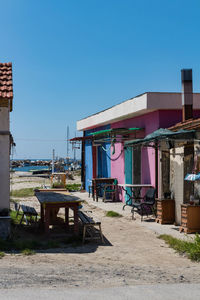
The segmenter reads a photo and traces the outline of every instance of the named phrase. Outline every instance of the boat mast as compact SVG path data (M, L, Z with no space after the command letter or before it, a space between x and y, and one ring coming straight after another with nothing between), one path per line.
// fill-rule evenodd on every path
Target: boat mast
M76 145L74 148L74 164L76 161ZM76 130L75 132L75 138L76 136Z
M69 165L69 126L67 126L67 168Z
M55 155L55 149L53 149L52 158L52 175L54 173L54 169Z

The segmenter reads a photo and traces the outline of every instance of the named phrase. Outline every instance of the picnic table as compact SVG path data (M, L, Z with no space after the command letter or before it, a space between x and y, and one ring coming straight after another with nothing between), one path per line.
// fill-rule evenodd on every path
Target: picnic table
M65 192L47 192L35 191L35 195L40 203L41 215L41 223L44 227L46 235L47 234L49 233L49 227L53 222L60 208L65 208L65 223L67 230L69 227L69 209L73 209L74 219L74 234L78 234L79 230L78 225L78 210L80 205L82 201L80 198L70 195Z

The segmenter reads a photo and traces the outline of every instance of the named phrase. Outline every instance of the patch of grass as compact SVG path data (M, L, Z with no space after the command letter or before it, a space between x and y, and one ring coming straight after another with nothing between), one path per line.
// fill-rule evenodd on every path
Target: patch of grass
M70 244L75 247L80 245L81 237L73 236L64 239L63 241L63 238L56 239L58 240L52 239L44 240L42 236L38 236L38 234L33 232L29 232L27 226L23 226L19 225L19 224L21 217L21 211L17 217L17 211L10 211L11 220L11 225L14 230L13 232L14 234L12 237L6 240L0 239L0 251L4 251L13 252L18 251L22 253L27 251L24 250L43 250L63 247L63 244ZM24 255L28 255L30 254L26 254Z
M61 247L61 241L48 240L46 241L41 241L34 239L29 239L17 237L18 238L13 238L6 240L4 240L0 239L0 251L19 251L24 254L24 252L27 252L27 248L29 250L44 250L53 248L57 248Z
M77 236L73 235L73 236L68 237L62 240L63 243L67 245L71 244L73 247L77 247L81 245L82 245L82 238L81 236Z
M0 251L5 251L9 252L18 251L26 255L31 255L27 253L32 251L35 252L34 250L44 250L56 248L62 248L64 243L64 245L71 245L72 247L76 247L81 245L82 241L82 237L79 237L73 236L71 237L57 240L57 241L53 240L39 241L41 240L23 238L21 237L12 238L7 240L4 240L0 239ZM1 253L3 253L4 252L0 252L0 259L1 257ZM33 254L35 253L30 253Z
M17 212L12 210L10 211L11 223L15 225L15 224L19 224L22 216L22 212L18 212L18 216L17 213Z
M107 217L122 217L122 215L114 211L108 211L106 214Z
M41 249L43 245L43 243L38 241L39 240L29 239L18 239L13 241L13 245L15 249L23 251L23 250L28 249Z
M21 252L27 249L32 250L43 250L55 248L59 248L63 246L63 242L65 244L75 243L74 244L75 247L79 238L74 236L70 237L64 241L63 240L62 238L57 240L50 240L52 239L44 240L43 238L38 236L37 233L28 233L28 228L24 227L20 225L19 227L19 223L21 218L21 212L17 217L16 215L16 211L12 211L10 212L11 218L11 225L14 229L14 235L10 238L6 240L0 239L0 251L9 251L7 252L19 251ZM17 226L18 230L16 231Z
M10 196L17 197L27 197L34 196L34 190L38 188L39 187L35 188L37 187L33 188L27 188L16 190L14 190L10 192Z
M0 259L4 257L5 255L5 253L4 252L0 252Z
M15 238L11 238L11 239L4 240L0 239L0 250L7 251L22 251L25 249L41 249L43 246L44 245L40 242L36 240L25 239L19 238L13 239Z
M200 237L197 233L195 237L192 241L186 241L175 238L169 235L162 234L164 235L160 235L159 238L164 240L168 245L176 251L181 254L185 254L186 256L192 260L196 261L200 261Z
M59 248L60 246L59 242L53 240L49 240L46 245L47 249L54 248Z
M31 249L25 248L27 249L22 250L21 252L22 254L27 256L32 255L36 254L35 253L35 251Z
M22 211L19 211L17 215L17 211L10 210L11 224L14 225L19 225L21 221L22 215L23 215ZM30 221L31 221L31 217L29 216L27 216L27 220ZM23 219L21 224L25 224L25 220Z
M79 191L81 186L81 184L77 184L73 183L75 184L68 184L66 185L66 189L70 191Z

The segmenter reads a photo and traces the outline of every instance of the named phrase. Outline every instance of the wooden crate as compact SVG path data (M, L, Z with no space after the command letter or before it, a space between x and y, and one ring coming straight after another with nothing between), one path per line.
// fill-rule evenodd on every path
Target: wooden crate
M156 222L162 224L173 224L175 221L175 201L172 199L156 199L157 207L157 215Z
M182 204L181 207L181 223L180 232L184 231L186 233L191 233L200 232L200 205L196 205Z

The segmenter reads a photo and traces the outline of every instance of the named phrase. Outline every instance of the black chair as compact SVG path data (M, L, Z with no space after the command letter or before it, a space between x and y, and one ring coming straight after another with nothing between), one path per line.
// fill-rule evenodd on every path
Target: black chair
M155 210L155 198L156 190L155 188L151 188L149 189L148 189L144 197L145 198L142 198L140 202L133 202L132 205L131 214L132 212L132 219L134 219L134 212L137 212L141 217L141 221L143 221L143 217L144 215L148 217L148 216L154 214L156 217Z

